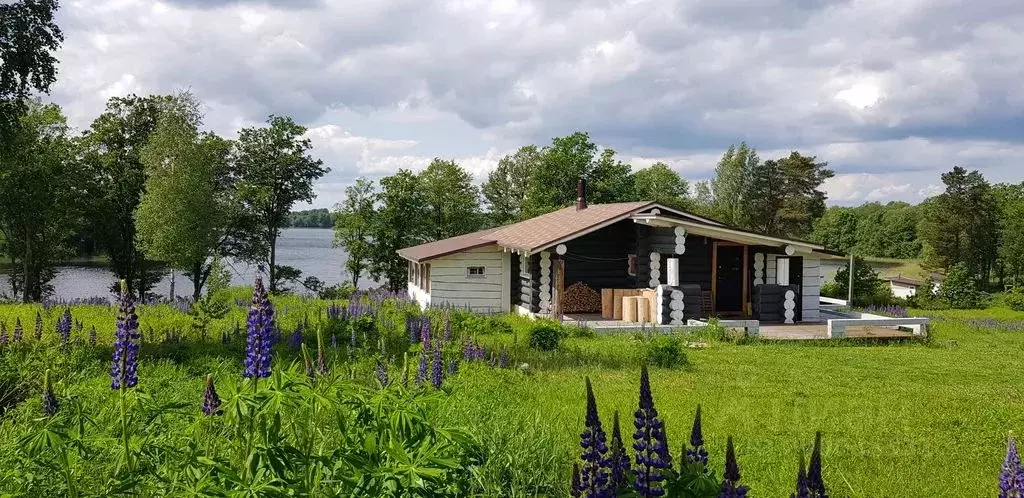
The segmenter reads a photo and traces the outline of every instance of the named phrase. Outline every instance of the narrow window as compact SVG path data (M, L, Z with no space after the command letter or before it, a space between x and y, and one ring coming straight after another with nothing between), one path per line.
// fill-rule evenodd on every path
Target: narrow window
M472 266L467 268L467 278L481 278L485 277L485 267L481 266Z
M429 263L424 265L424 288L425 292L429 293L431 289L431 279L430 274L431 270L431 266Z
M637 274L637 254L628 254L628 275L633 276Z
M781 286L788 286L790 283L790 258L777 258L776 267L776 283Z

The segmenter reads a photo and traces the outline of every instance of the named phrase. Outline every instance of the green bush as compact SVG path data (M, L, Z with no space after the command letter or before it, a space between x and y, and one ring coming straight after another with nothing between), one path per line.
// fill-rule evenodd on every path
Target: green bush
M531 348L543 351L552 351L557 349L560 345L564 333L562 329L559 325L548 323L542 323L536 325L531 328L529 338L529 344Z
M983 299L983 295L978 289L975 281L972 275L968 271L966 266L962 263L958 263L951 268L940 286L939 295L950 307L958 309L975 309L981 307Z
M1016 311L1024 311L1024 287L1019 286L1014 288L1004 296L1004 303L1010 308Z
M672 368L685 366L689 363L685 351L685 347L681 338L675 335L660 335L655 337L647 344L646 353L646 360L647 364L665 368Z

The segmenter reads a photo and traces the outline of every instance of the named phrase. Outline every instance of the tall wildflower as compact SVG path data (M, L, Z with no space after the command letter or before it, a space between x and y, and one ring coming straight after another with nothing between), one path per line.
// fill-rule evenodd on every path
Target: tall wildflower
M458 371L458 362L453 358L448 361L447 366L447 372L448 376L454 376Z
M119 311L117 322L113 355L110 373L112 380L111 387L116 390L136 387L138 380L137 373L137 359L139 347L138 318L136 314L134 301L127 289L126 285L122 280L122 286Z
M304 370L307 377L311 380L315 378L315 373L312 361L308 353L308 349L306 348L305 344L301 344L300 348L301 350L304 366Z
M826 498L828 497L822 475L821 448L821 433L819 430L816 434L815 441L809 463L807 474L808 487L812 497L817 498Z
M610 445L610 454L609 458L610 466L610 490L616 495L628 490L630 486L629 472L630 472L631 463L622 439L619 418L619 412L615 411L613 417L613 427Z
M65 307L65 309L61 316L56 323L56 330L59 336L62 345L67 345L70 341L70 337L72 325L72 317L69 307Z
M13 335L13 342L21 342L23 337L23 328L21 323L20 318L16 318L16 321L14 326Z
M749 489L739 483L741 476L739 467L736 459L733 439L729 435L727 442L724 478L719 498L745 498Z
M0 320L0 345L6 345L9 340L7 329L6 322Z
M214 385L212 374L207 374L203 402L202 407L202 411L206 416L219 415L222 413L219 409L221 402Z
M97 332L95 326L93 325L90 329L88 340L91 346L95 346L97 342Z
M801 453L799 460L799 467L796 485L796 491L790 495L790 498L810 498L812 497L808 482L803 453Z
M708 454L704 445L704 441L702 433L701 412L701 406L698 404L691 432L690 441L690 447L687 447L685 458L687 464L699 464L707 466L708 460Z
M428 363L426 352L424 350L419 356L419 364L415 379L418 386L426 382L427 377Z
M290 335L288 344L290 348L297 350L302 346L303 342L303 328L301 323L296 326L295 331Z
M34 331L34 337L36 341L40 341L42 338L43 325L43 321L40 312L37 311L35 318Z
M578 463L574 462L572 471L571 480L571 488L570 492L572 497L576 498L581 497L583 493L581 483L580 468Z
M443 341L446 345L451 339L451 329L452 329L451 325L450 312L446 311L444 321L444 326Z
M503 346L500 353L499 362L499 368L506 368L508 361L508 349Z
M269 377L271 373L270 367L271 361L271 336L273 332L274 318L274 311L269 299L261 277L257 277L254 289L251 306L248 313L246 357L244 362L245 366L243 377L256 379Z
M42 407L44 415L49 416L55 415L59 408L59 403L53 391L51 380L51 371L47 369L44 375L44 385L42 397Z
M387 370L383 364L378 361L376 365L376 374L379 382L382 388L386 388L390 383Z
M1008 440L1007 451L999 478L999 498L1024 498L1024 466L1022 466L1015 439L1011 433Z
M634 488L640 497L659 497L665 494L662 483L666 478L665 472L671 469L671 459L664 429L664 424L660 419L654 404L650 386L648 370L645 364L641 370L639 405L635 413L634 425L636 429L634 436L634 443L633 447L636 452L634 474L635 472Z
M581 435L581 444L582 451L581 458L583 462L580 475L580 485L579 490L582 497L602 497L611 496L608 487L609 474L608 468L606 435L600 421L596 402L589 377L585 379L586 391L586 409L585 428Z
M329 369L327 361L325 357L325 349L322 343L322 334L319 329L317 332L317 350L316 369L318 375L325 376L329 374Z
M433 352L431 371L431 382L436 389L440 389L442 385L444 374L441 349L439 345L435 345Z

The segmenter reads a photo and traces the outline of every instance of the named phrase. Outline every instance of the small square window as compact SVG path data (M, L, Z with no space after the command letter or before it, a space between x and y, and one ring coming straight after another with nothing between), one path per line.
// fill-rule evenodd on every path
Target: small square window
M470 267L467 267L467 278L481 278L485 276L485 267L481 266L474 266Z

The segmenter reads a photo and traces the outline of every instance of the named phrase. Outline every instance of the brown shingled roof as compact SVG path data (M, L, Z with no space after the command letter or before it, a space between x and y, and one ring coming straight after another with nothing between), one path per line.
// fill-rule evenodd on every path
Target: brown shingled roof
M623 218L654 202L626 202L625 203L593 204L582 210L577 210L576 206L571 206L533 218L499 228L485 237L505 247L532 252L578 233L586 231L599 225Z
M433 259L474 248L495 244L495 240L489 240L482 238L498 229L497 227L484 230L406 248L398 250L399 255L408 260L419 261Z
M524 251L533 251L563 239L605 223L619 220L646 206L655 204L651 202L629 202L625 203L594 204L581 211L572 206L516 223L401 249L397 252L406 259L418 262L437 258L474 248L495 244Z

